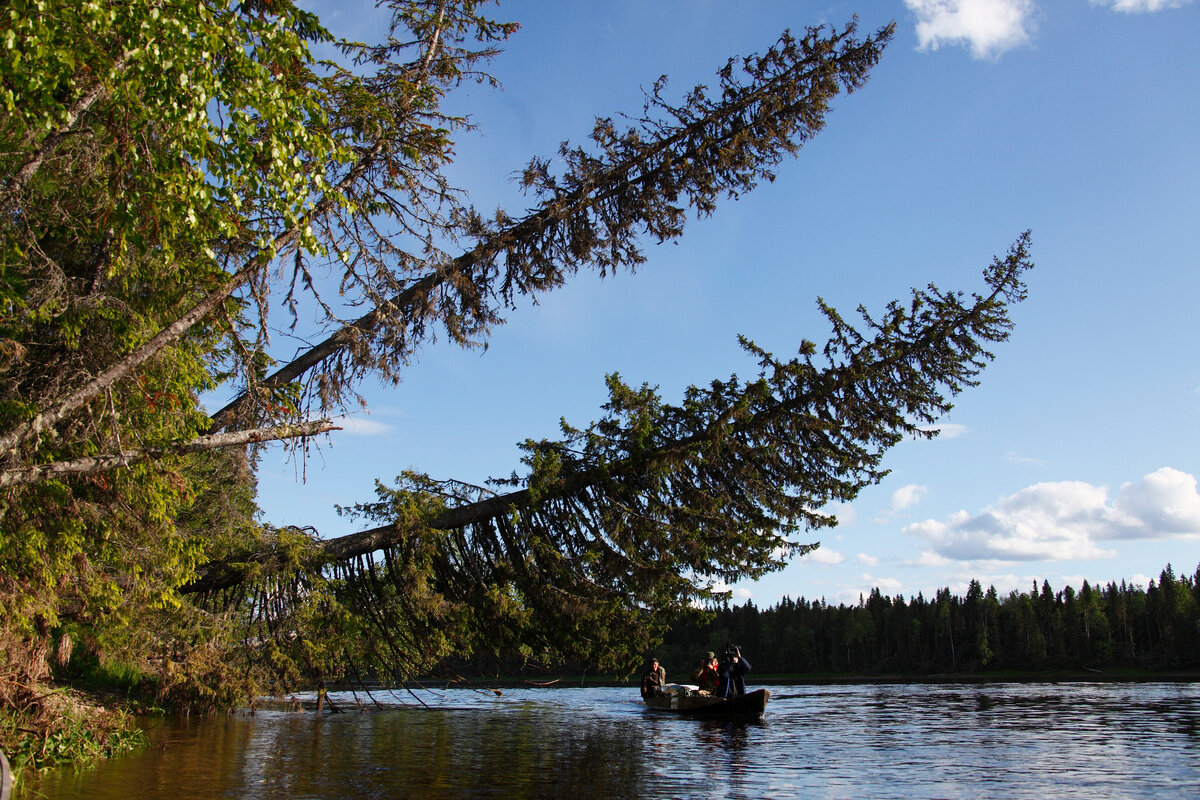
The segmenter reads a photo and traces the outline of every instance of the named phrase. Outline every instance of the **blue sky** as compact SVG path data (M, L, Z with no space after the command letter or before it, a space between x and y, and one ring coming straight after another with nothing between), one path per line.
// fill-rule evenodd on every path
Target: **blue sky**
M778 169L778 179L692 223L679 244L647 248L648 262L636 272L602 280L589 274L512 312L481 353L438 344L423 351L399 386L363 385L370 409L315 445L302 466L272 450L261 463L260 503L270 523L312 525L326 538L358 530L332 507L371 499L375 478L387 481L407 468L477 482L518 467L517 441L556 435L559 417L583 426L599 414L606 372L657 385L669 403L687 386L754 370L735 342L739 332L781 356L828 333L814 303L818 295L849 314L861 302L873 308L931 281L944 288L979 289L981 269L1026 229L1032 229L1036 265L1010 341L999 346L980 386L959 397L937 440L902 443L886 457L892 475L837 512L842 524L821 534L822 548L759 582L734 586L735 599L771 605L784 594L852 603L873 587L906 597L948 586L960 593L974 577L1004 593L1048 579L1053 587L1127 578L1144 585L1168 563L1190 574L1200 561L1200 370L1197 301L1200 296L1200 47L1200 3L981 0L842 3L610 0L600 3L511 0L495 13L523 26L492 66L503 92L472 86L449 101L481 126L459 140L452 176L481 210L526 208L510 177L533 155L552 156L561 141L583 142L595 116L640 111L642 88L667 73L675 97L712 76L728 57L766 49L783 29L859 18L863 32L896 19L898 33L864 89L837 99L824 132ZM383 32L387 19L370 4L310 2L333 31L365 40Z

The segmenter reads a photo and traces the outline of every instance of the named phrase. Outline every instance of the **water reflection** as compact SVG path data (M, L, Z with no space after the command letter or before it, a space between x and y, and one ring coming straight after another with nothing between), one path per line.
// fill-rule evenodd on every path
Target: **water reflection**
M399 705L360 714L349 697L341 705L349 711L335 715L268 710L255 716L173 720L152 730L153 749L76 774L69 771L48 775L35 787L46 797L187 800L191 798L565 798L578 800L633 798L890 797L994 797L1087 798L1200 796L1200 691L1192 684L1003 685L786 687L775 693L766 718L755 722L688 719L645 709L627 690L563 689L509 692L502 698L460 692L430 693L431 709Z

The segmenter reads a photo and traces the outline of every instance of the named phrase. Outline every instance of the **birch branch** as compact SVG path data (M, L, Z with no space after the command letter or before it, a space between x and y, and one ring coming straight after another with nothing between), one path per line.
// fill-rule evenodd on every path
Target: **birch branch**
M107 88L102 81L98 81L68 109L63 125L49 133L36 148L25 163L18 169L0 196L0 204L6 205L22 191L60 140L73 130L78 121L107 93ZM123 56L113 66L112 71L115 75L124 68L125 60Z
M270 248L261 251L230 277L223 286L213 291L149 340L87 383L32 419L0 436L0 452L9 452L38 432L54 425L96 397L121 379L130 375L135 369L184 336L192 327L210 314L268 263L267 252L281 253L296 243L302 231L310 219L327 211L335 202L335 197L359 179L387 144L381 140L365 153L345 177L293 226L275 237Z
M317 421L202 436L188 441L163 446L132 449L116 454L107 454L48 464L37 465L0 471L0 487L34 483L68 475L95 474L170 455L180 455L215 449L289 439L304 438L342 429L329 420Z
M362 177L389 142L381 136L341 180L328 192L294 225L277 236L270 247L257 253L222 286L212 292L148 341L80 388L30 420L0 436L0 454L7 454L42 430L54 425L84 405L181 337L196 324L204 319L268 263L268 252L280 254L297 242L301 233L311 220L327 212L344 192ZM434 52L439 48L442 26L439 22L433 33L424 66L426 73Z

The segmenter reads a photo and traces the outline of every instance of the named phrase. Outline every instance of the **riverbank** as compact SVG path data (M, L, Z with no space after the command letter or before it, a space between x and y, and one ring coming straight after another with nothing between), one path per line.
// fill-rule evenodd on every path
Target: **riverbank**
M27 773L59 766L84 764L119 753L142 748L147 740L143 730L134 723L135 715L126 704L114 698L104 698L67 687L41 687L37 708L18 711L7 709L0 711L0 736L15 787Z
M0 707L0 749L8 760L14 791L28 774L56 767L87 764L109 756L142 748L148 743L144 730L135 721L153 710L140 699L127 691L91 684L58 684L38 683L19 687L21 692L8 692L9 702Z

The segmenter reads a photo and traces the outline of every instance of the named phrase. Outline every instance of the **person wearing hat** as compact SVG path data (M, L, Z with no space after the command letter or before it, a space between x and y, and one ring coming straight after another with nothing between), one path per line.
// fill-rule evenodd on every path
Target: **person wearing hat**
M742 654L739 646L731 645L726 648L724 657L718 665L718 671L720 682L714 694L727 699L746 694L746 686L744 677L751 669L750 663Z
M693 680L698 686L701 693L711 693L717 689L720 681L718 670L718 661L713 651L708 651L701 657L699 669L693 674Z
M661 693L663 687L666 683L665 669L661 666L657 657L652 658L650 667L643 679L641 691L643 698L653 695Z

